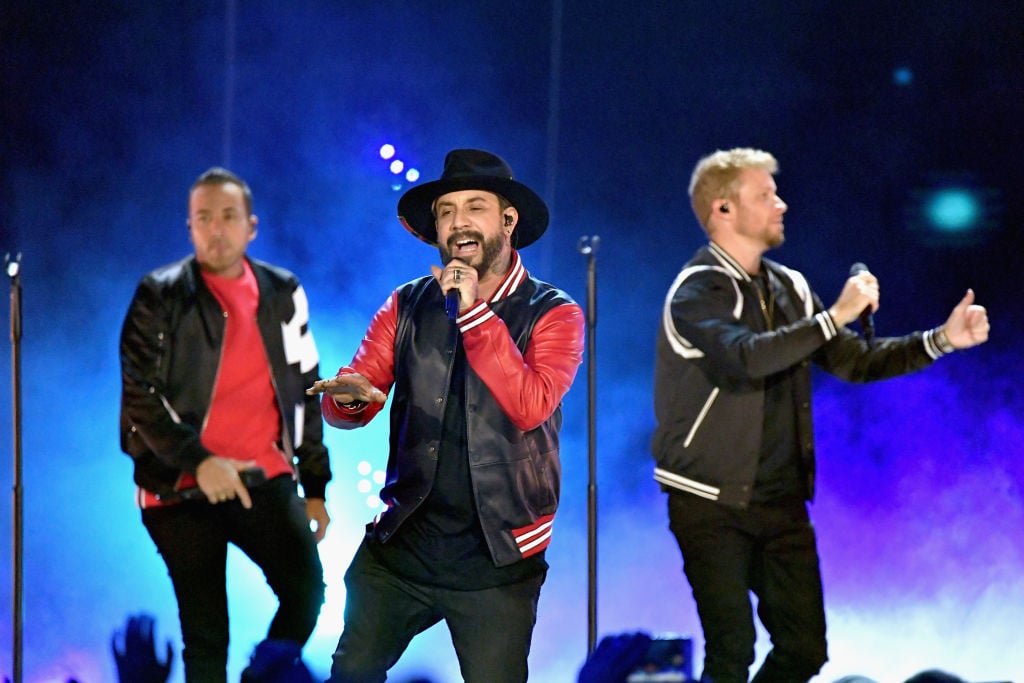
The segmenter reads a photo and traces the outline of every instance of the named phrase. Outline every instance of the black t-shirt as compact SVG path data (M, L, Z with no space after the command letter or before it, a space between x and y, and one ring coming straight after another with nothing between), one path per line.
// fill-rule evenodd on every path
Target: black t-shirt
M793 380L794 368L789 368L765 378L765 402L762 444L751 502L764 503L783 498L797 497L802 500L806 495L805 483L798 453L796 418L794 403ZM765 330L788 323L783 312L775 310L775 298L765 272L753 278L755 287L759 288L759 300L767 303Z
M541 553L504 567L496 567L491 557L476 509L469 466L465 419L465 377L468 365L460 339L456 339L456 355L442 428L442 436L433 488L421 506L402 524L389 542L381 543L371 537L369 547L379 561L396 574L412 581L459 590L478 590L516 582L545 571L548 566Z

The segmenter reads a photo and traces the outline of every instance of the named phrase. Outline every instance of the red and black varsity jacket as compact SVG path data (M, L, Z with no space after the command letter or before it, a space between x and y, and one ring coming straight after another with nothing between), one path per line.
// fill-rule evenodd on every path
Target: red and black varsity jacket
M384 393L391 392L390 447L386 481L380 496L386 507L373 528L378 539L385 543L430 493L434 479L457 334L461 335L468 363L465 392L466 427L470 470L477 510L494 564L503 567L547 548L560 491L559 430L561 426L561 401L570 387L582 359L584 332L583 311L567 294L530 276L515 252L511 268L490 301L480 300L459 315L454 325L447 319L442 293L433 277L424 277L400 286L376 313L350 366L341 370L358 372ZM321 409L328 424L350 429L368 423L384 404L371 404L354 412L339 406L329 394L324 396Z

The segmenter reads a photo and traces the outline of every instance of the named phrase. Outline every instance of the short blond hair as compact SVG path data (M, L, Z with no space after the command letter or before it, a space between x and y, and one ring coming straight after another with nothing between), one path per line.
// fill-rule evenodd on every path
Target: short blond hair
M696 165L692 174L688 190L694 214L703 227L707 231L712 209L712 203L719 198L735 199L738 177L743 170L750 168L763 170L773 175L778 172L778 164L773 155L766 151L750 148L734 148L729 150L718 150L700 160Z

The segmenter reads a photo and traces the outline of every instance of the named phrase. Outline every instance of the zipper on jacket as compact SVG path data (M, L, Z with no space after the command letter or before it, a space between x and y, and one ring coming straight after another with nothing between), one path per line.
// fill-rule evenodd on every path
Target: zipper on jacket
M211 387L209 396L207 402L207 407L205 411L199 432L200 439L205 431L212 408L212 404L224 357L224 350L226 339L226 332L228 313L220 306L218 301L218 306L221 316L224 321L224 326L221 331L221 336L217 367Z
M274 370L274 365L270 357L266 341L263 337L263 330L259 318L258 308L254 318L260 338L266 362L271 383L279 413L281 430L280 448L276 449L291 471L292 479L298 481L299 477L295 457L294 441L287 422L287 414ZM298 404L292 411L293 422L298 413ZM297 432L300 426L294 422L290 427Z

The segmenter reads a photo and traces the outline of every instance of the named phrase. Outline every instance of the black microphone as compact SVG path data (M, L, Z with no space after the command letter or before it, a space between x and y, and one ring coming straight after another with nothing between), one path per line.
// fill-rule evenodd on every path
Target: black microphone
M875 333L871 306L869 304L861 313L859 317L859 323L861 327L863 335L868 344L872 343ZM850 277L870 272L866 265L861 262L855 262L850 269Z
M447 293L445 297L445 307L449 321L453 322L456 320L460 306L460 299L459 290L456 288L452 288Z
M159 498L162 502L180 502L200 500L207 501L206 494L202 492L198 485L194 485L190 487L174 491L173 493L160 495ZM239 478L247 490L267 482L267 477L265 470L261 467L252 467L239 471Z

